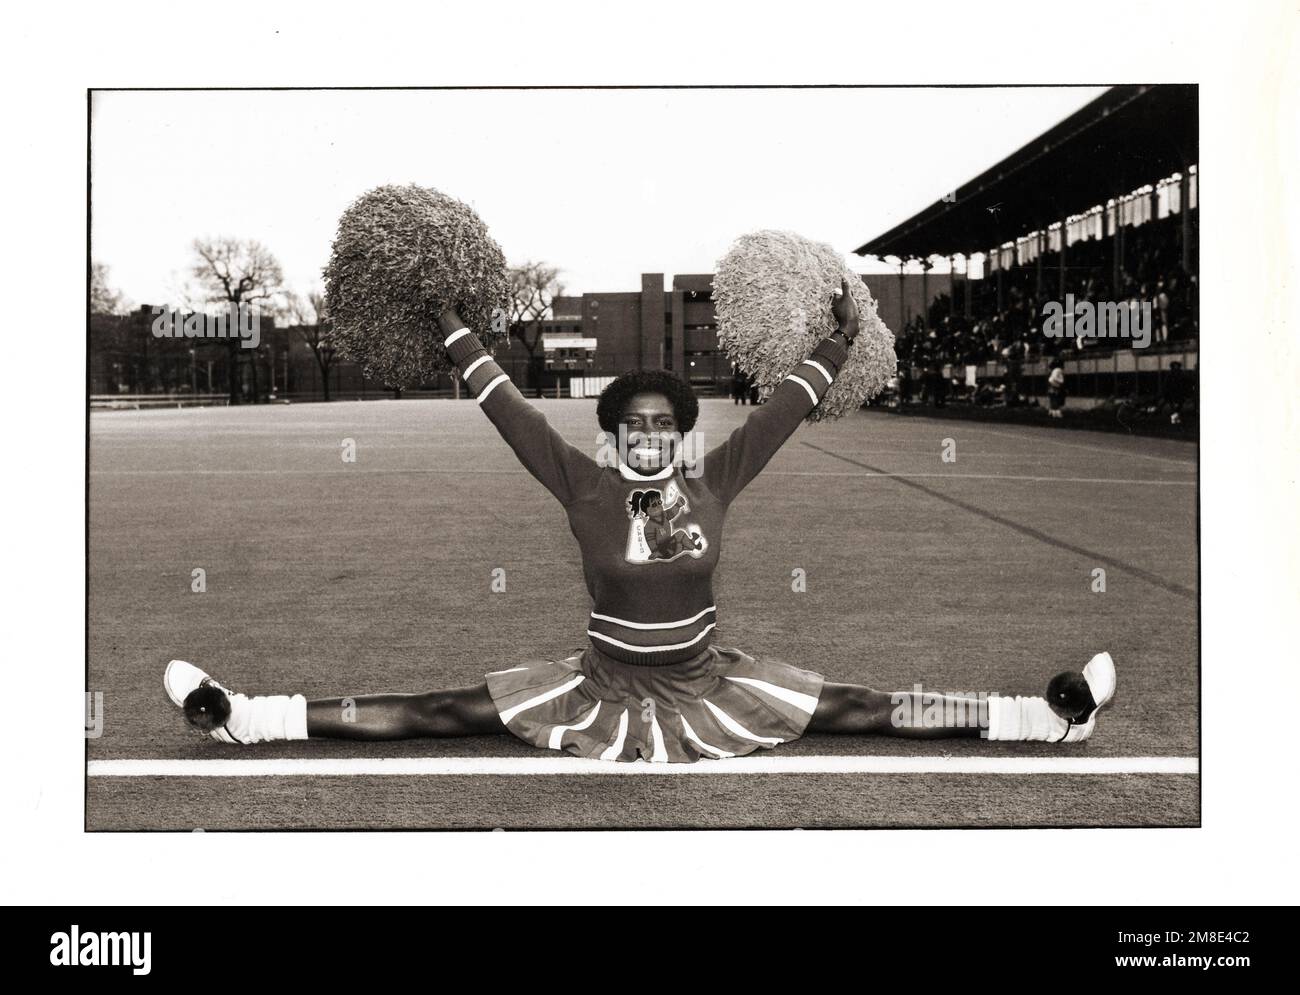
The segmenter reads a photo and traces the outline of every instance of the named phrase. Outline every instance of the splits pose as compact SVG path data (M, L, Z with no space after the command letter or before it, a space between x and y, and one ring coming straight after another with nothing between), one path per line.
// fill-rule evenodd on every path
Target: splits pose
M857 313L846 284L832 304L839 329L816 348L735 431L696 466L682 466L676 444L695 424L699 406L689 385L665 370L624 373L602 393L597 410L600 427L613 438L625 437L616 465L604 466L565 441L519 391L452 309L439 320L448 354L478 403L529 472L563 505L578 546L593 607L588 622L589 646L577 657L533 662L506 661L479 686L414 694L382 694L308 701L301 695L250 696L232 692L193 664L172 660L163 678L167 694L194 726L221 742L251 744L270 740L320 738L383 740L510 733L535 746L608 761L685 762L739 756L814 733L873 734L919 737L962 736L1071 743L1087 739L1116 685L1111 656L1098 653L1081 671L1055 676L1045 697L946 696L924 692L883 693L860 685L826 682L819 673L710 643L718 616L711 590L727 509L822 398L841 367L859 327Z

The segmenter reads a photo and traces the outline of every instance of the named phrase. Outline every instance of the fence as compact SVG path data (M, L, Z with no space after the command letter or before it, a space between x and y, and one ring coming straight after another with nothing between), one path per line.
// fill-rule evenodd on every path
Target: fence
M1161 395L1173 363L1178 362L1185 374L1196 374L1199 358L1197 349L1167 350L1117 350L1106 354L1063 359L1067 393L1072 398L1129 398ZM990 381L1005 382L1009 374L1006 364L1000 361L968 365L946 363L941 370L943 378L969 384L972 375L977 384ZM1046 398L1050 363L1046 360L1038 360L1020 365L1016 378L1019 392L1027 397ZM911 392L917 394L924 382L924 370L913 366Z
M229 394L203 393L205 394L91 394L89 400L91 409L136 410L155 408L217 406L229 406Z
M191 404L326 400L363 399L402 397L456 397L465 387L453 374L442 374L415 390L395 391L365 376L356 364L338 360L329 365L328 388L315 358L303 343L283 329L267 330L261 349L231 351L205 343L191 347L183 340L155 340L137 319L99 316L102 326L91 335L89 373L93 408L135 408ZM612 377L642 365L638 353L598 352L591 359L548 368L541 356L531 356L516 342L512 348L500 348L495 358L517 387L529 397L594 396ZM730 385L730 364L724 355L711 353L686 356L684 372L701 395L725 393Z

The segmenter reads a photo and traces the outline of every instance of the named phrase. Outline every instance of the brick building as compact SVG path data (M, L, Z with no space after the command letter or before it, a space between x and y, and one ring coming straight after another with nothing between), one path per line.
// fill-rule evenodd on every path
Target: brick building
M581 372L589 376L608 376L639 368L663 368L686 376L698 388L724 387L730 376L730 362L719 347L712 291L712 274L675 275L667 287L664 273L642 273L639 291L588 293L578 296L560 296L553 301L552 316L542 324L543 341L568 344L583 338L589 344L584 352L557 347L547 379L562 371ZM888 274L862 277L878 304L879 314L895 333L910 316L920 313L924 297L951 291L950 276L909 274L904 279Z
M569 395L572 377L610 377L631 369L662 368L683 374L704 394L730 389L730 360L718 347L711 274L676 275L667 287L663 273L642 274L640 290L556 297L550 317L541 322L540 346L530 325L527 345L516 339L497 352L497 361L524 393L557 396ZM324 385L318 363L298 328L279 327L264 318L260 348L230 352L223 344L206 340L156 339L150 332L154 309L146 305L127 316L93 315L90 323L88 373L91 396L101 398L148 395L175 398L184 395L227 396L244 402L281 398L304 401L324 398ZM949 290L949 277L930 274L927 282L910 273L902 282L897 275L863 276L878 303L880 315L895 334L920 309L924 292L932 296ZM336 399L393 396L394 391L366 378L356 364L339 359L330 366L330 395ZM404 391L403 396L450 395L459 391L455 377L444 375L421 388Z

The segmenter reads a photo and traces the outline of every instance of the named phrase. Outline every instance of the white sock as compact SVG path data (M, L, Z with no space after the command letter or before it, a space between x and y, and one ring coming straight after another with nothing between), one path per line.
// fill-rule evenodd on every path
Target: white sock
M307 739L306 699L303 695L249 696L237 694L230 696L232 712L226 727L234 737L243 743L257 743L266 741Z
M992 741L1058 741L1065 735L1069 727L1067 722L1052 711L1046 699L1041 697L1007 697L992 695L988 699L988 712L989 722L987 738Z

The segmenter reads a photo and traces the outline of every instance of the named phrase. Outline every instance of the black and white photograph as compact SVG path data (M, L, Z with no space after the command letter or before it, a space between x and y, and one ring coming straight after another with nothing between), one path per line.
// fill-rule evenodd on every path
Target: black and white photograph
M838 4L729 13L705 8L424 11L384 4L335 24L274 5L240 28L184 35L179 15L97 17L105 45L9 130L28 179L13 181L14 263L62 287L59 305L25 291L47 334L8 373L33 398L6 411L17 449L9 486L35 507L12 517L15 551L15 701L84 712L84 736L18 708L52 748L12 731L24 829L111 864L96 904L882 904L860 884L879 865L891 904L1273 904L1296 885L1285 705L1295 694L1297 348L1293 308L1298 14L1292 5L1121 4L1080 26L1015 3L883 14ZM1250 967L1242 921L1203 935L1160 917L1095 922L1094 968L1125 966L1110 954L1205 956L1221 967ZM40 954L54 967L109 965L112 920L63 920ZM982 884L963 894L906 886L904 867L965 866ZM123 945L110 964L147 974L145 947ZM85 902L60 870L44 901ZM596 869L644 846L647 857L602 881ZM287 877L228 870L279 861ZM84 278L84 336L70 314Z
M1197 497L1199 326L1198 92L1194 84L1098 87L103 91L91 92L90 539L89 688L103 697L103 732L89 741L87 829L482 829L1196 825L1199 819ZM904 217L871 195L892 167L873 155L862 120L968 122L899 137L919 158L908 187L940 194ZM525 162L492 158L497 121L546 116L602 124L594 148L562 128L532 138ZM259 170L227 176L219 121L279 122ZM823 165L771 133L819 133L862 171L859 185L818 184ZM729 122L684 142L709 159L659 157L643 137L689 119ZM137 149L171 140L193 150L200 166L142 168ZM136 222L166 205L168 239ZM940 157L955 140L976 172ZM441 122L434 132L403 130L411 118Z

